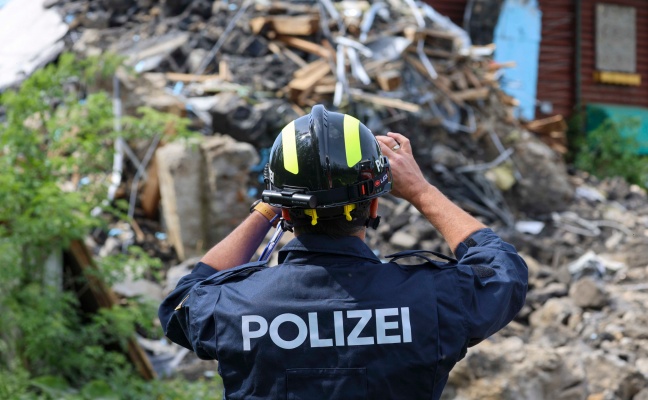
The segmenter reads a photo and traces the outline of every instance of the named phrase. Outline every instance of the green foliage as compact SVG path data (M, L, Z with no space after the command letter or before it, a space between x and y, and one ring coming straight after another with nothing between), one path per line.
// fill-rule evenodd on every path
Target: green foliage
M221 386L218 380L193 384L174 381L141 381L124 354L127 339L137 331L160 335L152 326L157 306L132 300L127 306L102 309L94 314L83 314L76 293L63 290L48 277L44 262L53 254L60 254L73 240L82 239L92 229L105 226L105 220L91 215L91 210L102 204L107 192L107 174L112 168L114 142L119 135L128 141L151 141L154 136L190 136L188 121L145 108L138 111L139 115L123 117L121 132L115 132L111 98L106 92L90 90L108 82L122 60L112 55L80 60L69 54L63 54L57 62L36 72L16 90L2 93L0 100L6 110L6 120L0 127L0 290L0 399L171 399L217 397ZM135 272L136 276L151 276L162 264L140 249L132 246L127 253L102 259L97 272L108 284ZM113 213L113 218L124 218L123 205L113 204L102 208ZM83 177L84 184L71 184ZM186 394L178 389L184 387Z
M102 379L96 379L88 382L79 388L72 387L67 381L59 376L45 375L30 379L27 371L23 370L11 375L0 375L0 398L9 400L151 400L206 399L218 400L222 398L222 381L218 378L208 380L204 379L191 382L179 378L146 382L142 380L133 380L131 375L133 372L129 370L118 371Z
M600 126L591 132L581 141L575 156L574 164L578 168L588 172L600 178L619 176L630 182L646 188L648 187L648 159L635 153L638 146L636 139L622 135L621 132L632 125L634 121L627 121L628 126L622 126L608 119L603 122Z

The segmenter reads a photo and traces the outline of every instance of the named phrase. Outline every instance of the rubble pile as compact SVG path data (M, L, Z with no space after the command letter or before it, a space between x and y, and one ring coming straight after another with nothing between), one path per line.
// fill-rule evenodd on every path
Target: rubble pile
M262 185L258 179L273 140L284 125L318 103L355 115L377 134L395 130L411 138L422 170L445 194L492 227L526 256L530 270L529 296L523 311L505 330L471 350L452 374L444 399L648 399L648 200L645 192L618 179L601 180L567 169L560 156L565 144L559 133L565 124L558 118L522 125L512 114L517 101L499 90L499 71L512 65L492 63L493 46L472 46L466 33L428 6L410 0L381 2L351 1L302 2L181 0L95 1L49 0L48 5L62 14L70 29L65 39L67 47L85 56L110 51L121 54L137 75L122 71L119 76L125 113L144 105L188 117L205 136L196 146L167 144L159 148L149 178L159 175L160 200L145 194L148 182L139 194L135 216L140 225L161 229L145 209L160 207L165 232L155 240L173 245L179 266L170 269L165 290L143 290L159 299L181 275L190 271L191 259L222 237L247 214L247 207ZM406 248L419 247L451 254L442 238L411 205L387 195L380 202L381 226L368 234L368 242L381 257ZM185 354L176 348L142 344L177 367ZM104 252L107 241L97 242Z

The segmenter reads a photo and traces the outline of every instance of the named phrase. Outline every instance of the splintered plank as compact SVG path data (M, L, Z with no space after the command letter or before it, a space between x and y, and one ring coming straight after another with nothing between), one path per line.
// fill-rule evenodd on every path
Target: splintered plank
M468 82L475 88L480 88L483 86L480 80L470 68L464 68L463 71Z
M268 48L275 54L281 57L287 58L296 64L301 68L307 65L307 62L285 46L285 44L276 41L272 41L268 43Z
M252 18L249 22L250 27L253 33L256 35L260 34L263 29L270 23L270 19L267 17L254 17L256 18Z
M331 72L330 64L324 59L319 59L294 72L294 79L289 82L288 87L291 89L299 91L305 91L314 87L317 82Z
M402 81L401 73L397 70L388 70L383 72L378 73L376 79L381 89L385 91L392 91L396 89L401 85Z
M302 15L298 16L272 16L272 27L278 34L283 35L310 36L319 31L319 17L315 15Z
M453 93L455 97L463 101L468 101L483 100L487 98L489 94L490 89L486 87L475 89L469 89L461 91L457 91Z
M420 111L420 106L416 104L403 101L403 100L376 95L367 93L360 90L352 89L350 92L351 97L355 100L368 102L369 103L380 106L393 108L415 113Z
M307 40L291 36L280 35L276 38L289 46L324 58L328 58L332 56L332 53L327 49L325 47Z
M563 115L556 115L550 117L534 120L526 124L527 129L537 133L552 132L558 131L561 132L566 132L568 128L567 124L564 119Z
M141 205L145 215L149 218L154 218L157 216L161 197L159 187L159 179L156 158L153 157L147 169L147 178L143 189L140 198Z
M219 61L219 76L225 81L231 82L232 80L232 75L227 62L225 59Z
M324 59L319 59L307 64L293 73L293 78L301 78L306 77L310 75L315 71L324 68L325 65L329 65L328 61ZM330 70L330 65L329 68Z
M308 36L316 33L319 29L319 16L315 15L300 15L296 16L280 15L275 16L264 16L252 18L249 22L250 27L253 33L256 35L260 34L266 27L268 27L278 34L283 35Z

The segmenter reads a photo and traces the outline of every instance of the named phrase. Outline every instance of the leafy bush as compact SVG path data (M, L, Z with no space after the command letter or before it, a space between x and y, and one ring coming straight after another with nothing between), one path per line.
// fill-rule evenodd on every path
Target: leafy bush
M0 399L91 399L100 398L139 399L170 399L218 397L220 383L216 380L192 384L175 380L146 382L138 377L123 351L126 341L137 331L148 330L152 336L162 333L152 327L156 309L133 300L127 306L104 309L93 315L82 314L79 301L73 292L64 290L47 275L46 260L52 255L60 255L72 240L81 239L92 229L105 227L105 220L92 215L91 210L101 203L107 192L106 174L112 169L114 140L120 135L127 140L150 140L156 135L189 136L188 121L149 109L142 109L137 117L124 117L122 132L114 132L111 100L106 92L88 93L89 87L112 76L121 61L113 56L80 60L69 54L63 54L57 63L37 71L16 90L2 93L0 102L6 111L6 119L0 126L0 287ZM107 281L119 277L126 265L135 263L148 269L161 263L134 246L129 253L102 260L98 273ZM119 210L116 205L105 210Z
M635 138L621 135L624 127L608 119L587 135L578 145L574 161L575 166L600 178L619 176L634 184L648 189L648 159L643 156L636 154L638 144ZM629 121L625 123L631 125L634 121Z

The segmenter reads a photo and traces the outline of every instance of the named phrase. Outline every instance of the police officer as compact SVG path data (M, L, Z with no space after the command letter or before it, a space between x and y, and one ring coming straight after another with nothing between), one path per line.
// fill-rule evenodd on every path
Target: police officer
M438 189L427 182L414 159L409 139L396 133L376 137L353 116L328 111L319 104L308 115L296 119L284 128L273 145L266 174L267 188L247 219L207 253L162 304L158 313L167 337L206 359L217 359L227 399L438 399L456 362L464 357L468 348L493 334L511 321L524 303L527 287L527 267L512 245L505 243L492 231L447 199ZM440 260L425 251L401 252L384 264L364 242L366 227L376 227L378 197L390 191L415 206L443 236L457 257ZM280 216L292 226L296 237L279 251L279 266L267 267L264 262L248 262ZM397 263L403 257L419 260L417 265Z

